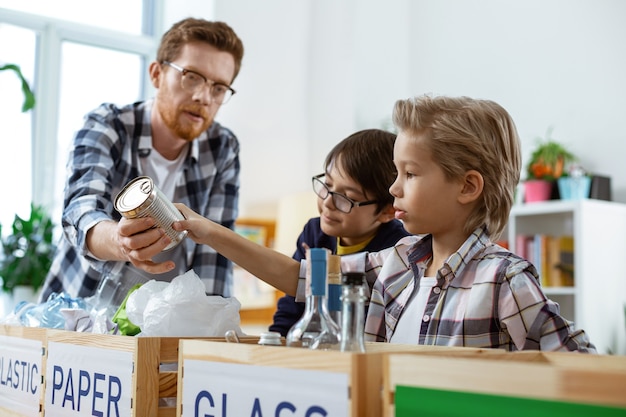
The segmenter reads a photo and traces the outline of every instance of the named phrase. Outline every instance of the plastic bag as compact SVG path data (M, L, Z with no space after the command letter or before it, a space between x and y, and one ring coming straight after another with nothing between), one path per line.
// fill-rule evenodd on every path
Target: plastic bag
M179 337L223 337L227 330L236 330L238 334L243 334L240 328L240 321L239 312L241 305L236 298L224 298L220 296L206 296L205 291L205 286L193 270L173 279L170 283L151 280L129 295L126 304L126 313L130 321L141 328L140 336Z

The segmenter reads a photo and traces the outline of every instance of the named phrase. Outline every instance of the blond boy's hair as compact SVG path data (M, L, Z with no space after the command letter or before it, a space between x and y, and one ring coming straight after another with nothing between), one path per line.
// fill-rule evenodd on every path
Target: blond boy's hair
M484 178L484 188L481 198L465 224L465 232L469 234L479 226L486 225L491 240L497 240L505 228L514 199L516 187L519 181L521 168L521 155L519 137L514 123L511 117L503 107L493 101L473 99L468 97L441 97L421 96L415 98L397 101L394 108L393 121L399 131L412 135L421 134L429 140L433 158L441 167L449 180L459 179L469 170L477 170Z

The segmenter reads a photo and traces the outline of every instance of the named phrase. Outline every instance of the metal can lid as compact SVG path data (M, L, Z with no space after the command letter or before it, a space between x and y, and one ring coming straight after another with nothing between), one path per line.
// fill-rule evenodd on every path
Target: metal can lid
M123 215L130 218L138 216L140 213L152 204L155 197L154 188L154 184L151 178L146 176L140 176L129 182L116 196L114 204L116 209Z

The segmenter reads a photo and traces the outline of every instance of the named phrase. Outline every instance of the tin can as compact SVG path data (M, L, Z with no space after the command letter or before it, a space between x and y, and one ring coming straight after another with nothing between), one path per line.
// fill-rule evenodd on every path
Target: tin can
M156 186L151 178L147 176L140 176L129 182L118 194L115 199L114 204L117 211L123 216L130 219L135 218L150 217L154 218L156 222L156 226L162 228L171 240L171 243L163 250L166 251L173 248L181 242L187 235L187 231L177 232L171 226L174 221L180 220L184 220L184 216L167 198Z

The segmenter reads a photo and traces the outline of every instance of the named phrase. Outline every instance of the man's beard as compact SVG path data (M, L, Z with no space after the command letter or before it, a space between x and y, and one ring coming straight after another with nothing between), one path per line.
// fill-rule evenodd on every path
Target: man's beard
M163 105L163 102L157 103L157 112L158 110L164 123L176 136L188 141L192 141L208 128L212 122L207 113L206 109L199 106L190 105L182 107L176 107L167 105ZM204 121L201 125L189 123L180 123L179 121L183 112L189 112L202 117Z

